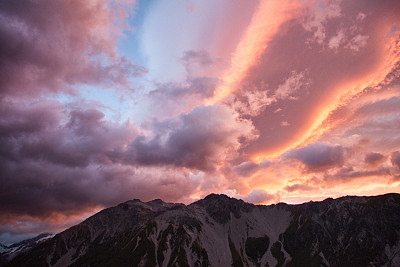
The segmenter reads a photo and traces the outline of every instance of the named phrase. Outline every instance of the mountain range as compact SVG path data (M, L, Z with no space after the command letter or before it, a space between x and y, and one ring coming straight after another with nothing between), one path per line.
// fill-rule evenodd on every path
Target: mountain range
M55 234L49 233L42 233L32 238L26 239L8 246L0 243L0 266L4 265L7 261L11 260L15 257L23 252L28 251L35 247L41 243L55 236Z
M368 197L347 196L336 199L330 198L320 202L312 202L296 205L281 203L273 205L255 205L223 195L212 194L192 204L166 203L159 199L147 202L135 199L101 211L81 223L62 232L13 258L5 266L184 266L400 266L400 194L391 194Z

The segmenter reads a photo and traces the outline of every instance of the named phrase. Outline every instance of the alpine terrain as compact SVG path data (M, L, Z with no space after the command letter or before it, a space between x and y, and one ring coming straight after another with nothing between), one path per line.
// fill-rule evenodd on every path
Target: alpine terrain
M0 243L0 267L1 265L1 259L3 259L3 261L11 260L12 259L16 256L21 253L29 250L35 247L46 240L50 239L55 236L53 235L55 234L47 233L42 233L35 237L18 242L9 246L4 245Z
M290 205L282 203L267 206L250 204L224 195L211 194L205 198L189 205L166 203L158 199L146 203L135 199L101 211L79 224L61 233L12 259L6 266L400 266L400 194L392 194L370 197L357 197L349 196L336 199L327 199L321 202L311 202L298 205Z

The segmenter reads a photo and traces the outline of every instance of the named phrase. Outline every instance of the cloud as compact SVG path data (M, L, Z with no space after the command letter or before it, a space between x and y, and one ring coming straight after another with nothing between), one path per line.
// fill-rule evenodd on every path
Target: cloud
M365 170L360 171L356 171L351 167L347 167L341 169L335 173L333 174L327 174L323 177L326 179L345 180L349 180L357 178L369 177L376 176L390 176L391 174L389 169L387 168L380 168L376 170L368 171L363 171Z
M183 56L181 59L185 66L187 72L190 77L197 77L208 76L212 67L215 63L219 61L218 59L212 57L209 53L209 52L203 49L204 50L196 50L198 51L193 50L185 51Z
M291 126L290 125L290 123L286 121L283 121L279 124L283 127Z
M370 101L372 97L368 98L368 102L357 108L354 113L353 117L364 118L368 118L379 117L383 115L388 115L393 114L400 113L400 97L396 96L389 96L389 98L385 98L379 99L377 94L372 96L378 98L374 101Z
M306 74L305 72L297 73L296 71L292 71L290 75L283 84L279 85L277 89L273 98L276 99L283 99L294 98L293 95L295 93L302 89L302 94L306 90L309 85L310 82L306 79Z
M34 101L21 105L21 101L16 102L3 100L0 110L0 170L2 174L0 178L1 185L0 190L1 214L5 216L28 214L32 216L48 216L55 212L79 212L93 206L114 204L129 197L133 191L126 186L128 177L134 177L135 171L127 166L114 165L107 155L112 151L132 141L137 134L135 126L130 122L119 124L112 123L104 119L103 113L96 109L74 110L69 111L62 105L55 101ZM0 221L5 218L1 216ZM117 195L121 194L122 198Z
M255 204L259 204L271 202L279 202L280 198L278 194L271 194L264 190L263 189L255 188L247 195L236 194L236 190L224 190L222 193L234 198L241 199L247 202Z
M345 34L343 30L344 29L340 29L336 34L335 36L331 37L331 39L329 41L328 45L330 49L338 49L339 47L343 42L345 38Z
M224 153L235 151L241 144L237 139L243 134L250 134L244 128L242 132L235 131L233 123L238 123L234 119L229 120L228 111L220 111L218 120L211 121L222 127L220 134L212 130L214 126L203 122L202 127L210 127L199 136L214 140L210 145L204 140L197 140L195 135L191 136L196 130L194 126L203 115L209 117L211 113L183 116L181 127L170 133L168 152L172 152L176 164L183 167L167 166L170 162L157 162L156 167L136 162L122 161L115 157L115 151L125 152L124 157L128 156L126 148L137 140L138 130L131 121L119 124L111 122L104 118L104 114L96 108L66 110L64 106L57 102L47 101L37 102L21 106L19 101L15 103L3 101L0 110L0 173L0 203L0 223L4 224L22 220L24 216L41 219L46 221L61 214L82 214L96 207L110 206L132 198L140 198L147 201L157 196L168 201L190 201L189 196L194 192L198 192L200 186L204 186L203 190L213 190L214 183L207 183L207 178L202 176L195 180L188 167L192 163L199 168L203 166L199 161L204 159L210 164L218 163L220 157L227 157L227 154L219 154L220 150L227 149ZM206 147L201 159L190 159L202 145ZM48 228L55 229L58 222L43 222ZM214 112L220 109L208 110L215 116ZM251 131L251 125L244 123L242 127L249 126ZM179 143L179 138L187 141Z
M289 151L283 154L283 158L290 159L295 159L303 163L308 171L312 172L316 172L331 168L337 166L343 165L345 158L345 148L339 145L334 145L327 143L315 143L301 148Z
M289 185L285 187L285 190L289 192L302 191L310 191L316 188L313 187L305 184L294 184L289 186Z
M156 84L156 89L151 91L145 98L144 103L138 103L147 106L151 105L151 109L148 115L159 118L175 116L184 111L188 112L197 106L202 104L205 99L213 95L215 89L218 85L220 81L218 78L214 77L192 77L183 82L171 82L159 84ZM158 103L164 103L161 105Z
M249 161L250 162L242 162L242 163L238 165L233 167L233 171L239 175L243 177L247 177L250 176L259 169L259 165L253 162Z
M364 161L368 164L372 166L376 166L381 163L381 162L385 160L385 156L380 153L372 152L367 154L366 155Z
M360 12L360 13L351 15L353 18L353 24L349 25L349 27L343 28L339 28L336 33L336 34L331 37L327 46L337 52L340 47L343 47L347 49L353 50L353 52L359 52L361 48L365 47L369 38L369 35L361 35L362 32L364 32L364 23L366 16L364 13Z
M190 51L185 51L184 55L182 58L183 62L184 62L187 64L192 64L194 63L203 66L207 66L205 67L212 65L215 61L216 60L212 59L208 52L205 50L201 50L197 51L189 50Z
M252 120L260 133L260 138L246 148L246 152L260 158L273 157L286 151L318 140L334 128L338 129L344 118L351 113L348 101L355 101L369 90L379 90L380 86L387 85L390 81L384 82L385 77L398 77L397 72L393 72L398 61L398 54L395 50L398 35L385 39L386 34L390 31L391 24L399 24L396 15L400 7L396 1L380 2L369 1L364 4L360 5L353 1L342 2L338 1L306 1L307 9L301 9L301 18L285 25L274 39L260 58L259 64L253 68L241 84L250 84L256 88L269 90L277 88L288 79L288 74L292 71L299 73L305 72L309 84L308 88L302 88L285 100L277 101L265 106ZM368 36L367 44L357 52L345 47L348 42L357 35ZM341 30L345 32L345 37L336 50L329 49L329 40ZM312 34L318 31L317 25L322 27L325 38L320 46ZM312 21L314 17L322 23L310 23L306 30L302 24ZM291 123L290 129L281 127L280 123L285 120ZM360 13L367 14L362 20L356 18ZM274 92L269 91L266 96L271 98ZM331 114L338 113L336 118L332 118ZM331 15L323 15L332 9ZM390 15L390 24L385 18ZM278 109L282 110L277 113L273 112ZM297 101L289 101L294 97ZM353 122L353 128L358 123Z
M105 114L95 109L88 110L74 110L70 112L70 120L64 125L59 125L60 129L55 129L36 133L28 138L20 140L21 147L19 151L20 155L26 158L36 158L63 165L74 167L85 167L92 162L97 162L102 163L108 160L107 153L115 147L119 147L135 137L136 133L135 127L129 122L118 126L103 119Z
M252 117L257 116L264 110L266 106L270 105L276 100L268 96L268 92L264 89L254 88L255 89L246 88L243 93L239 96L231 95L228 99L228 103L238 112L245 117L247 115Z
M270 43L280 31L282 26L289 20L297 17L296 9L299 8L299 4L288 1L261 1L258 5L246 30L243 34L234 52L231 57L231 63L229 67L222 76L224 83L219 86L213 98L208 101L208 104L219 102L228 96L237 89L237 84L242 83L248 74L249 70L258 64L262 54L266 51ZM270 14L274 14L274 16L270 16Z
M218 79L214 77L198 77L196 78L191 78L184 82L180 83L170 82L171 83L158 84L156 89L150 92L149 96L155 99L160 99L160 97L168 98L173 99L179 98L185 101L184 97L191 95L194 95L202 99L206 98L212 95L215 88L218 82Z
M364 136L369 136L373 138L373 150L387 151L389 153L395 146L396 148L400 138L396 130L399 127L400 121L397 115L393 111L398 108L394 108L391 112L391 107L387 106L380 111L378 106L376 106L377 109L372 109L361 115L357 119L357 124L350 122L355 121L353 117L348 124L343 124L343 128L345 129L345 136L351 136L357 134L361 134ZM378 113L369 115L369 113L373 113L374 110Z
M1 206L0 211L4 216L0 216L0 223L10 222L26 215L38 218L46 219L61 213L79 214L96 206L105 207L117 204L132 198L139 198L143 200L151 200L155 195L168 201L178 201L193 193L197 188L197 184L189 182L188 175L184 170L171 170L159 168L155 169L134 168L129 166L113 165L108 164L90 165L84 168L76 168L65 166L61 166L48 162L30 161L18 162L1 162L0 167L3 174L1 178L2 186L0 193Z
M394 152L391 155L391 162L393 166L395 166L400 169L400 152L398 151Z
M233 158L237 150L243 146L246 142L253 140L257 137L256 132L250 121L241 119L238 116L225 106L219 105L211 106L199 106L193 109L190 113L180 115L175 122L173 119L161 122L153 122L152 129L154 135L151 139L144 136L140 136L134 140L131 144L124 160L137 164L150 165L162 165L167 164L181 167L196 168L202 170L213 170L218 165L225 161Z
M360 49L367 45L367 42L369 38L369 36L363 35L358 35L354 37L353 37L345 47L356 52L360 51Z
M56 102L48 101L44 101L37 103L16 102L11 100L0 99L0 137L5 138L11 136L18 137L22 135L28 135L34 132L54 127L58 123L60 106ZM31 107L26 108L27 104Z
M272 164L271 163L269 160L265 160L258 164L254 162L250 161L240 163L240 164L233 167L232 170L237 174L240 176L245 177L249 177L258 171L268 167Z
M134 5L134 1L128 1L124 4L119 1L53 1L49 0L39 1L17 0L15 1L1 1L0 6L0 39L4 40L0 48L0 94L29 95L37 95L43 92L71 92L75 84L103 84L128 85L129 76L144 74L144 69L135 65L125 57L116 54L117 37L122 35L122 31L129 29L125 22L128 15L120 10Z
M393 178L392 177L392 181L398 181L400 178L400 152L398 151L391 153L391 162L395 169L393 169L391 173Z
M253 189L243 200L247 201L248 202L256 204L263 203L276 199L276 196L269 194L264 190L260 189Z
M271 105L281 100L295 100L298 93L302 92L303 94L307 92L307 90L310 85L310 80L306 76L306 71L301 72L291 71L289 75L283 83L279 84L275 92L271 93L267 85L263 84L259 86L254 86L245 85L234 95L232 95L227 99L227 103L233 107L238 112L244 116L248 115L254 117L260 115L264 111L266 107Z
M105 117L100 107L86 103L65 105L57 101L43 100L2 100L0 110L0 194L0 223L5 224L24 219L21 216L46 220L59 214L82 214L95 207L110 206L134 197L149 201L156 196L168 201L192 201L191 194L200 192L209 193L222 187L225 179L215 172L219 165L235 157L236 151L258 136L250 121L239 118L237 114L225 106L218 105L197 107L190 112L162 121L153 121L148 128L139 128L129 120L123 123L112 122ZM42 222L41 227L55 230L57 222ZM194 178L195 169L208 171Z
M320 44L322 44L326 37L326 32L325 25L327 20L341 16L341 10L340 3L341 5L341 0L326 1L322 0L315 1L310 1L311 5L307 10L307 12L302 25L306 31L313 33L313 38L310 38L309 41L314 41Z
M58 103L49 101L51 102L32 103L29 108L19 106L20 102L10 103L4 106L0 112L4 118L0 122L2 130L0 134L0 143L3 149L0 149L0 156L7 160L12 160L17 161L25 159L38 159L66 166L85 167L91 162L104 162L107 158L107 153L117 147L121 146L130 141L137 135L135 126L129 121L123 124L118 124L112 123L104 119L104 114L97 109L79 110L73 110L69 112L65 112L64 107Z

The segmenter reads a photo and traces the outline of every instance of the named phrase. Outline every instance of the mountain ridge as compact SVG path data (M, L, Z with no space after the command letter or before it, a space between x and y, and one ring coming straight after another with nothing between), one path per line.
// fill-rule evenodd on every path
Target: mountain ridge
M3 244L0 243L0 266L4 265L7 261L11 260L18 255L35 247L39 244L43 242L48 239L50 239L56 235L52 233L42 233L38 235L37 236L20 241L7 246Z
M130 200L100 211L79 224L68 229L36 247L15 257L7 266L108 266L112 265L125 266L352 266L382 266L395 266L400 264L400 195L395 193L376 196L347 196L334 199L330 198L316 202L312 201L301 204L291 204L281 203L270 205L255 205L224 195L212 194L188 205L180 203L167 203L159 199L143 202L137 199Z

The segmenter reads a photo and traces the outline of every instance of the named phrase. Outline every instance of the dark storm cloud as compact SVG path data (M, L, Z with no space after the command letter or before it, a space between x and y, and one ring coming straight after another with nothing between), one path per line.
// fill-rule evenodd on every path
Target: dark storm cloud
M125 124L120 125L111 123L103 119L103 113L95 109L81 110L74 110L66 114L63 106L56 102L44 102L26 104L22 109L19 102L13 103L3 103L0 113L1 118L0 123L1 128L0 135L0 155L6 160L12 160L17 161L27 159L42 160L62 165L74 167L86 167L91 161L98 162L102 162L106 159L106 152L133 139L136 133L133 125Z
M50 128L57 125L59 119L57 109L61 108L54 102L47 101L43 103L16 102L11 100L0 99L0 137L19 136L23 134L28 134ZM28 108L25 106L31 106Z
M142 170L128 165L115 164L106 156L109 151L129 143L134 136L136 130L127 125L121 125L119 130L115 125L112 129L103 121L97 111L90 110L88 115L81 111L73 113L71 121L67 123L80 121L86 127L83 132L80 124L73 124L78 127L71 129L59 123L60 129L55 131L44 128L37 131L18 135L14 133L0 137L0 147L9 147L13 150L6 153L2 151L0 163L0 222L5 223L9 218L28 215L34 217L47 218L57 212L79 214L88 209L97 206L110 206L134 197L149 200L156 195L166 200L177 200L196 188L196 183L189 183L184 174L184 170L179 171L179 180L174 173L174 169L161 171L157 169ZM86 134L88 130L93 133L89 138ZM75 119L80 115L80 120Z
M0 190L1 214L19 214L42 215L57 211L85 209L89 205L106 204L116 200L106 192L100 193L108 188L104 187L107 183L111 188L118 185L123 176L119 169L108 166L110 161L105 155L107 151L131 141L135 135L135 130L131 124L114 125L103 119L103 114L96 109L66 111L64 106L56 102L47 101L24 103L19 102L3 101L0 110Z
M92 165L85 168L77 168L56 165L49 162L37 162L30 160L20 162L4 161L0 163L1 173L0 200L2 204L0 208L0 222L6 222L10 215L17 216L30 216L42 218L47 218L53 214L62 213L73 213L77 214L96 206L111 206L135 197L144 200L150 200L156 195L168 201L179 199L196 188L196 184L188 183L186 179L177 179L169 172L158 175L156 171L149 173L138 171L128 166L108 165Z
M188 114L183 114L173 119L153 123L152 128L153 137L138 136L139 131L132 122L113 123L106 119L101 111L94 107L86 109L69 109L56 101L28 102L21 106L19 102L3 102L0 111L0 200L1 204L0 213L46 217L55 212L78 212L97 205L109 206L134 197L148 199L155 195L167 200L175 201L186 196L198 186L198 182L190 181L188 168L213 171L222 160L230 158L245 140L255 138L254 129L248 121L238 119L228 108L221 106L198 107Z
M289 159L295 159L301 162L305 165L307 171L313 172L316 171L321 171L337 166L343 165L345 158L345 148L339 145L334 145L327 143L315 143L304 147L286 152L282 157Z

